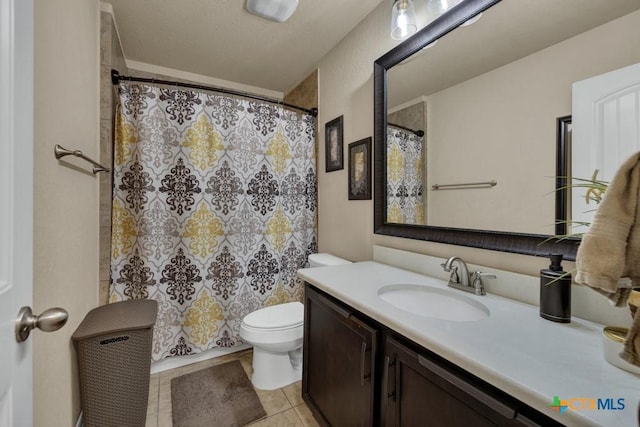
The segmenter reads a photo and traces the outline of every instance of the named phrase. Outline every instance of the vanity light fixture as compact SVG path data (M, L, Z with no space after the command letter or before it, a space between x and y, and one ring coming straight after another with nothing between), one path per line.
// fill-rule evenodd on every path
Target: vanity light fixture
M391 31L391 38L395 40L402 40L415 33L417 30L414 5L412 0L395 0L392 8Z
M298 4L298 0L247 0L246 5L247 10L251 13L266 19L281 23L287 21L295 11Z
M481 18L482 14L482 13L479 14L461 24L462 27L467 26L472 24L476 22Z
M460 3L461 3L465 0L426 0L426 4L427 14L429 18L429 22L437 18ZM465 22L460 26L467 26L472 24L478 21L482 15L481 13Z
M427 0L427 12L431 18L434 19L446 12L453 7L463 0Z

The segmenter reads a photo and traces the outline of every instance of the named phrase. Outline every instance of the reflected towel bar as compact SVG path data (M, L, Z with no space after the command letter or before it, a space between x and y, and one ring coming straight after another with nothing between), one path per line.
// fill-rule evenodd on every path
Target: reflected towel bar
M63 147L58 144L56 144L54 148L54 153L56 160L66 156L71 155L78 157L92 164L93 166L93 174L96 174L100 172L110 172L110 169L98 163L84 155L81 150L74 150L76 151L69 150Z
M493 187L497 185L497 181L495 180L484 182L469 183L451 184L436 184L432 185L432 189L435 190L458 189L463 188L476 188Z

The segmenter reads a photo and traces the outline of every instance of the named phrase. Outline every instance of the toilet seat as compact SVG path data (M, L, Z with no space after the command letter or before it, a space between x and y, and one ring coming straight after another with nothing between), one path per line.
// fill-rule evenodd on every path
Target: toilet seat
M265 330L278 331L297 328L303 325L304 317L304 306L299 301L266 307L253 312L245 316L242 322L243 326L247 329L258 330Z

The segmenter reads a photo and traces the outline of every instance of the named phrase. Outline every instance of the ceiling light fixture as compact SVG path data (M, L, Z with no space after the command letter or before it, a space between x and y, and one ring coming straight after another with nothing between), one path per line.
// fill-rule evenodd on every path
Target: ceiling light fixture
M481 18L482 14L483 13L481 13L464 22L461 26L467 26L472 24L476 22Z
M391 38L395 40L401 40L413 34L417 31L417 27L415 17L415 8L412 0L395 0L392 9L391 32Z
M464 0L427 0L427 13L432 21L435 19L463 1ZM474 17L468 20L461 24L461 26L467 26L472 24L478 21L482 15L482 12Z
M460 0L427 0L427 13L430 15L431 19L434 19L446 12L462 1Z
M284 22L288 20L296 10L298 4L298 0L247 0L246 5L247 10L251 13L266 19L278 22Z

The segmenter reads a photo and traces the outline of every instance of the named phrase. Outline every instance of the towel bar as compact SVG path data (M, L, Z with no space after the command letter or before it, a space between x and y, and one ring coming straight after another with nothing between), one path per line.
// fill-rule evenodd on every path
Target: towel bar
M467 183L453 184L436 184L432 185L432 190L439 190L459 188L476 188L489 187L493 187L497 185L497 181L495 180L484 182Z
M72 151L67 149L63 147L58 144L56 144L54 148L54 153L56 160L66 156L71 155L78 157L92 164L93 166L92 174L96 174L100 172L110 172L110 169L98 163L86 156L79 150Z

